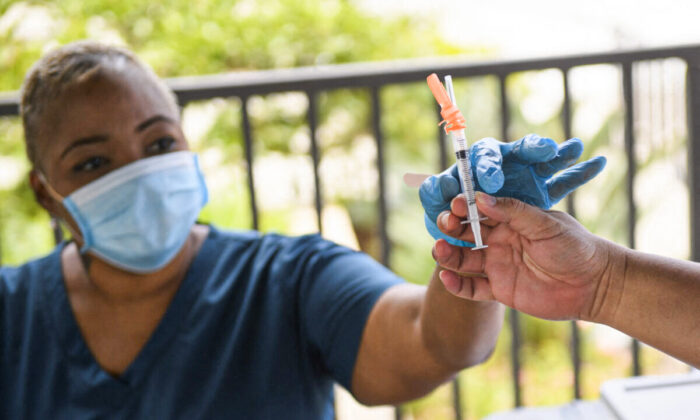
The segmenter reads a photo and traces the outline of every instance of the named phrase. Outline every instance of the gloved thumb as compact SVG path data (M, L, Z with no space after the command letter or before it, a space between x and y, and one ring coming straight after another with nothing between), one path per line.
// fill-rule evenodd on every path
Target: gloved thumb
M546 211L509 197L494 197L481 192L477 192L476 199L479 210L487 217L491 220L508 224L514 231L527 238L535 239L536 235L551 226L554 221Z
M474 144L470 149L470 154L471 164L475 174L478 184L484 192L494 193L501 189L505 180L505 176L502 169L503 158L500 147L501 142L492 138L485 138Z
M451 237L445 234L440 230L435 222L429 218L430 217L425 213L424 218L425 225L428 232L435 240L442 239L446 240L450 244L461 247L468 247L470 248L475 246L474 244Z

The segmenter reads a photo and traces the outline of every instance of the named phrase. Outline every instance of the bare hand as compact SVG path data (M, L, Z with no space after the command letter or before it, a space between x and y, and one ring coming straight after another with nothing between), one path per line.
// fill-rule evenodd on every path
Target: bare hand
M447 290L456 296L474 300L497 300L511 307L534 316L550 319L590 319L599 308L596 296L598 287L608 274L613 249L608 242L593 235L568 214L557 211L544 211L511 198L495 198L478 192L477 201L479 209L488 219L482 223L482 236L488 248L476 251L451 245L443 239L436 241L433 251L434 258L444 270L439 275ZM438 227L446 234L465 241L473 241L473 234L468 224L459 224L466 216L465 198L461 195L452 200L452 212L444 211L438 218Z

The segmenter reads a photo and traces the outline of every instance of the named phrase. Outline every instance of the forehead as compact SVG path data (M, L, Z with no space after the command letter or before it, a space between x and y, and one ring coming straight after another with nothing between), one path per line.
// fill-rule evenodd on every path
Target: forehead
M51 135L54 144L64 137L73 138L98 134L107 134L111 131L130 127L155 114L161 114L177 120L177 113L172 103L151 78L138 69L127 69L120 72L105 70L93 75L87 80L83 80L68 87L54 100L49 103L42 117L41 130Z

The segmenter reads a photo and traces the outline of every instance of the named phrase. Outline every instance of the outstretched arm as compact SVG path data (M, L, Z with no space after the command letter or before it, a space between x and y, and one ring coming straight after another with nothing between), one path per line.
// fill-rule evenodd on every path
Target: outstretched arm
M366 324L353 374L352 392L359 401L365 404L395 404L423 396L464 368L483 362L492 352L502 325L503 306L495 302L478 302L459 299L446 291L436 275L442 269L437 267L428 286L398 285L386 291L374 307Z
M450 293L471 300L486 301L495 300L532 315L549 319L583 319L609 325L692 365L700 368L700 283L700 264L641 253L612 243L590 233L568 214L555 211L544 211L511 198L495 198L479 193L477 200L479 208L490 220L482 232L489 247L479 251L468 251L439 240L435 245L436 260L447 269L441 273L441 279ZM472 232L458 223L458 217L464 217L466 210L459 200L453 200L452 214L446 212L439 217L438 225L444 233L469 241ZM464 275L465 271L485 273L486 278Z

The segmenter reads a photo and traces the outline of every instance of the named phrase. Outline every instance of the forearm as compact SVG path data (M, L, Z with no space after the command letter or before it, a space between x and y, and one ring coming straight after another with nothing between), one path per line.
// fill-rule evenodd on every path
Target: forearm
M494 348L502 325L504 309L502 305L496 302L480 302L461 299L449 293L444 287L438 276L441 269L438 265L433 274L421 307L420 316L420 332L423 344L427 350L447 372L454 372L482 362L488 358Z
M700 295L700 264L657 256L626 249L617 249L615 259L615 267L603 292L606 296L600 312L594 321L604 323L640 340L696 367L700 367Z
M468 301L449 295L440 282L436 270L428 287L405 284L390 288L378 301L367 322L354 371L352 391L357 399L365 404L396 404L423 396L464 368L481 362L491 353L500 329L503 317L503 310L500 304L492 302L485 303Z

